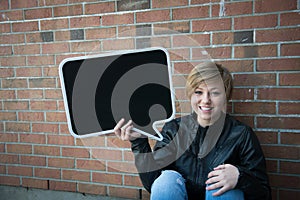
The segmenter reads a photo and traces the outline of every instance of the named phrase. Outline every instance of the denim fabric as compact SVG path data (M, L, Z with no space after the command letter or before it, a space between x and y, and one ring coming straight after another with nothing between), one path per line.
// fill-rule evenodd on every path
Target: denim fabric
M151 188L151 194L150 199L153 200L186 200L189 198L188 197L185 185L185 181L183 177L178 172L171 170L166 170L162 172L162 173L154 182ZM219 196L213 196L211 195L219 189L214 189L216 190L211 190L206 192L206 196L205 199L208 200L242 200L244 199L243 192L239 190L236 189L227 191L227 192Z

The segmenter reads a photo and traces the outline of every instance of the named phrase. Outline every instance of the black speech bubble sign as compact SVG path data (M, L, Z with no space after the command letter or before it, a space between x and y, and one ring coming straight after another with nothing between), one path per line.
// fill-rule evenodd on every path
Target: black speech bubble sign
M162 48L147 48L149 49L126 51L120 51L106 54L80 57L72 58L68 58L62 61L59 67L59 71L68 123L69 130L72 135L79 138L113 133L113 129L119 119L124 118L128 120L132 118L134 125L134 130L154 139L161 141L162 137L156 127L157 124L167 122L174 118L175 110L168 52Z

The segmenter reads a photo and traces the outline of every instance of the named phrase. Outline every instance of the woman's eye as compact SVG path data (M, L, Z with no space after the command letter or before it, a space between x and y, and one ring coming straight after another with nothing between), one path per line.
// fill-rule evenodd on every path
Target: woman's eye
M220 92L212 92L211 95L216 96L220 95Z
M202 94L202 91L195 91L195 94L200 95Z

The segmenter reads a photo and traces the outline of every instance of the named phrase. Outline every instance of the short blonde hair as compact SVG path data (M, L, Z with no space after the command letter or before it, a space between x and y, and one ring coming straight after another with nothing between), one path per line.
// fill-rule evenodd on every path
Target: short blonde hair
M227 102L231 97L231 95L233 86L233 82L232 77L229 71L224 67L221 64L217 64L213 62L206 62L198 65L193 68L187 78L186 85L186 92L189 99L190 99L192 95L198 86L202 83L209 80L221 78L224 84Z

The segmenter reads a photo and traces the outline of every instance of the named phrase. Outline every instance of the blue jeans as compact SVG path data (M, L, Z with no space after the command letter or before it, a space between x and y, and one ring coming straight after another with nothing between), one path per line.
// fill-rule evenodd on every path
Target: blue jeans
M188 197L185 185L185 179L178 172L171 170L165 170L167 171L163 171L161 175L155 180L151 188L151 194L150 199L153 200L186 200L189 198ZM214 189L216 190L212 190L206 191L205 199L208 200L242 200L244 199L243 192L237 189L227 191L227 192L219 196L213 196L211 195L219 189Z

